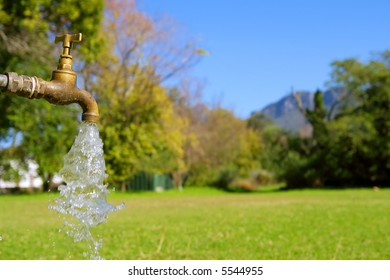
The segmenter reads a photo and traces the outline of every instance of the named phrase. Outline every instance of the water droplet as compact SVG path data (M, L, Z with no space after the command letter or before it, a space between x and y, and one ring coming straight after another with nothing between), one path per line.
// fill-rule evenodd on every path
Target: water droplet
M90 231L90 227L96 226L106 221L109 213L123 208L125 205L113 206L106 201L106 196L109 192L106 185L104 184L104 180L107 176L105 172L105 164L103 150L103 144L100 138L98 129L96 124L90 123L82 123L80 127L78 135L68 154L64 158L64 165L59 173L67 184L59 185L60 197L53 200L49 208L57 211L66 216L70 215L77 219L74 221L67 220L63 223L66 228L66 232L75 242L86 241L90 250L86 254L95 259L101 259L98 252L102 242L96 242Z

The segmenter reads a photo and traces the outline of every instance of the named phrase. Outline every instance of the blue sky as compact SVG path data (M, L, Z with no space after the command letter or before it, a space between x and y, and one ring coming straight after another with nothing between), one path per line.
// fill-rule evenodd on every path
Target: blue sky
M209 51L210 55L203 58L199 64L191 71L191 75L205 82L204 97L206 101L221 99L224 106L233 110L240 117L248 117L250 113L278 100L290 92L292 87L297 90L307 90L326 89L325 83L330 79L332 61L355 57L366 61L374 53L390 49L390 0L353 0L293 0L289 1L275 0L270 1L252 0L139 0L137 6L151 16L168 15L189 32L197 41L199 46Z

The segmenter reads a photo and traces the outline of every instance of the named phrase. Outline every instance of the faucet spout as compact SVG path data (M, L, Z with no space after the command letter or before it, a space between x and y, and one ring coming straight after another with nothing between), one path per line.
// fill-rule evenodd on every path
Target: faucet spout
M6 92L30 99L35 99L44 98L50 103L57 105L68 105L74 103L79 104L83 111L82 117L82 121L97 123L99 120L99 112L97 103L91 94L84 90L77 88L71 83L59 80L44 81L41 78L21 75L13 72L10 72L5 75L0 75L0 88L4 88Z
M86 91L76 87L76 74L72 69L72 57L69 52L75 42L80 42L82 38L81 32L77 34L68 34L61 36L57 36L55 42L62 42L63 46L63 53L61 54L57 69L53 71L51 81L46 81L40 78L22 75L12 72L6 73L6 75L0 75L0 89L5 89L7 92L31 99L42 98L53 104L60 105L66 105L76 103L80 105L83 111L82 117L82 121L97 123L99 120L99 111L96 101L91 94Z
M75 103L79 104L83 111L82 116L82 121L88 122L92 122L97 123L99 120L99 113L98 106L96 101L90 93L86 91L73 86L70 84L59 81L53 80L44 84L45 91L43 97L49 102L53 104L60 105L66 105L70 104Z

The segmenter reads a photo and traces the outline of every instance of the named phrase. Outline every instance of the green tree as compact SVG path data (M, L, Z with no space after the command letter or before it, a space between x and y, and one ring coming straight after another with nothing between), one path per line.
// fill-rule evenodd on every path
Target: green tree
M38 76L45 79L50 79L50 72L54 70L60 51L54 47L54 35L66 32L81 32L85 34L86 40L79 48L79 52L75 55L75 61L91 61L100 50L101 40L98 36L99 25L103 14L103 0L76 1L72 0L53 1L49 0L34 0L28 1L16 0L14 1L0 1L0 67L3 72L16 72L29 75ZM63 157L73 140L76 133L77 118L74 106L56 107L42 100L29 100L3 94L0 97L0 103L2 108L0 116L0 135L2 139L16 143L16 136L21 134L21 141L17 148L13 147L13 153L5 153L11 158L19 158L21 162L28 158L34 159L40 166L40 174L44 179L44 188L48 190L53 174L61 167Z
M92 59L101 48L102 44L101 37L97 36L100 24L103 14L103 0L89 0L85 1L65 0L34 0L26 1L20 0L10 1L0 0L0 68L6 71L21 71L24 73L44 76L55 65L50 54L53 54L53 39L56 34L68 32L82 32L87 38L79 48L86 58Z
M156 21L137 9L135 1L129 0L107 1L102 31L105 35L107 47L100 55L95 63L86 64L82 71L86 87L97 96L101 112L101 133L105 146L105 156L110 183L119 184L124 191L127 179L139 172L155 172L166 173L178 171L183 169L183 150L184 136L181 132L186 122L174 113L172 102L163 86L164 81L176 75L193 64L198 57L197 51L188 40L183 45L166 26L164 22Z
M312 132L310 137L301 137L297 135L289 135L288 140L285 162L281 176L286 182L289 187L316 186L323 186L328 179L329 175L329 166L327 166L325 160L329 152L330 144L328 129L327 113L324 105L322 92L318 89L314 94L314 108L303 108L299 95L294 93L294 96L300 111L306 119L312 128Z
M258 178L259 183L269 183L277 181L280 179L286 164L288 161L288 156L289 152L288 148L288 139L291 134L276 125L268 118L260 112L255 113L251 114L247 121L247 125L255 132L260 139L262 148L259 158L261 169Z
M246 122L236 117L233 113L228 110L220 108L213 109L200 105L190 108L188 117L190 132L187 133L192 136L188 141L186 151L186 163L189 175L188 184L204 185L213 184L223 188L228 188L233 181L238 178L250 178L250 172L258 169L260 163L259 159L262 149L261 140L255 132L246 126Z
M313 134L311 138L303 139L296 137L289 138L288 152L295 155L295 164L285 166L284 171L284 176L289 186L313 186L317 185L326 186L380 185L385 186L390 183L390 111L390 52L388 51L367 62L362 62L356 59L349 59L333 62L332 86L344 89L346 96L341 99L340 106L333 118L328 121L324 118L325 114L321 96L317 94L315 98L315 106L313 110L302 111L313 128Z
M390 117L389 113L390 107L390 51L386 51L377 57L365 63L354 59L350 59L334 62L333 80L336 85L345 87L352 97L353 102L345 107L344 111L339 118L343 123L347 119L351 120L353 117L362 121L360 123L352 122L352 127L356 128L350 138L350 142L360 144L352 146L355 151L354 164L355 175L361 179L360 184L375 184L388 185L390 181ZM364 170L363 177L358 172Z
M253 112L248 119L247 122L248 127L249 127L255 130L256 131L260 132L266 128L267 127L273 124L272 120L270 119L264 114L260 112Z

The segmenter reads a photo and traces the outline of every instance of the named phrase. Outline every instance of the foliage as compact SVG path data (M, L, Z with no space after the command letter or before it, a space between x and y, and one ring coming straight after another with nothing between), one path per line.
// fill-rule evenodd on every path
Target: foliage
M229 110L206 105L200 98L201 86L184 82L180 85L175 84L206 52L198 49L189 36L178 36L178 27L168 19L156 20L137 9L136 0L113 0L109 1L97 0L80 1L70 0L58 0L8 1L0 0L0 67L4 70L48 78L57 58L58 50L54 51L52 40L55 34L70 31L86 33L86 40L76 50L77 62L75 66L81 70L80 84L96 96L101 113L100 131L105 145L107 169L111 183L124 185L129 178L139 172L171 173L177 186L209 184L226 190L241 180L257 178L257 183L275 178L286 181L288 187L317 186L376 185L390 185L390 50L366 62L350 59L333 62L331 88L342 89L343 95L336 110L328 112L324 105L322 92L318 90L314 96L314 109L304 109L298 95L295 96L300 111L311 126L311 133L298 135L279 129L261 113L255 112L246 120L241 120ZM60 168L63 156L69 148L76 133L77 106L56 107L39 100L30 101L0 94L0 140L11 143L11 148L1 151L4 171L9 158L22 162L31 158L38 163L45 183ZM11 171L3 176L14 176ZM167 87L168 80L175 81Z
M92 59L95 54L100 50L102 41L98 36L99 25L103 15L103 0L90 0L86 1L64 0L35 0L25 1L21 0L9 1L0 1L0 41L0 68L9 71L21 71L26 74L33 73L40 76L50 69L54 65L52 57L47 54L52 54L53 44L49 42L48 37L52 40L55 35L67 32L80 32L85 34L87 38L79 48L87 59Z
M365 63L352 59L344 61L337 61L333 64L335 68L334 73L334 82L343 84L354 95L357 104L352 108L346 111L344 115L354 116L363 121L359 124L356 124L359 139L352 141L353 145L357 140L363 141L363 148L352 146L357 149L356 157L364 160L364 167L366 171L366 176L365 181L375 184L388 184L390 181L390 120L389 112L390 108L390 50L380 55L378 58ZM361 133L365 133L364 137Z
M189 176L186 184L213 184L221 188L227 188L232 181L239 177L249 177L249 173L253 170L259 168L259 157L262 148L260 138L251 129L246 126L246 122L238 118L231 112L225 109L219 108L211 109L207 107L197 105L193 107L187 107L187 116L190 132L186 132L194 137L188 138L189 142L185 150L185 158Z
M315 106L313 110L301 110L313 129L312 137L302 138L295 136L289 138L289 145L285 151L289 155L295 154L295 163L284 168L282 176L290 187L315 186L382 185L390 185L390 117L389 113L390 107L390 52L385 52L378 57L367 62L361 62L355 59L349 59L342 61L334 61L333 66L333 86L344 89L348 96L341 98L342 103L332 119L327 120L321 94L317 92L315 96Z
M260 132L273 124L272 120L269 119L266 115L262 113L257 111L258 112L253 112L247 120L247 126L254 130Z
M123 190L126 180L139 172L147 172L168 173L183 170L183 148L184 136L181 132L186 122L175 114L171 100L162 84L165 80L178 74L197 60L196 50L188 43L181 45L176 42L173 28L151 18L137 9L135 1L127 0L107 1L102 29L105 36L107 48L100 55L95 63L86 64L82 70L83 78L86 87L96 95L101 113L101 135L105 144L105 157L107 165L107 170L111 183L120 183Z
M258 168L261 168L255 172L255 177L258 184L262 185L277 181L280 177L289 162L290 154L288 147L288 141L290 133L277 126L266 116L260 112L253 112L247 120L247 127L250 129L251 133L256 135L258 143L261 147L255 154L259 163Z
M98 53L100 49L97 36L102 15L103 1L99 0L78 1L70 0L41 0L25 1L17 0L15 1L0 1L0 67L3 72L12 71L21 74L37 76L48 80L58 58L59 50L54 51L53 36L59 33L70 32L81 32L87 35L77 54L77 61L90 60ZM14 143L10 150L6 153L9 158L17 158L22 161L32 158L40 165L40 173L47 189L53 175L59 168L62 163L62 157L69 148L76 134L77 116L74 106L56 107L43 100L30 100L3 94L0 97L1 110L0 117L0 136L2 140ZM21 139L19 143L15 140L18 135Z
M123 185L131 176L141 172L172 173L177 186L182 185L185 177L198 184L224 182L227 187L235 178L248 177L255 170L259 170L262 147L259 135L231 112L220 108L210 108L201 102L193 105L181 90L173 91L164 87L168 79L177 78L196 63L205 52L197 48L189 36L177 37L177 26L167 19L155 20L137 9L135 0L121 0L107 1L103 12L102 1L92 0L82 2L70 0L58 1L37 0L28 2L18 1L1 6L4 15L1 22L0 36L4 43L0 49L5 60L0 63L6 69L22 73L47 77L53 66L52 45L47 38L52 38L55 33L66 31L85 32L87 40L76 51L75 66L81 70L81 85L94 94L98 102L101 116L100 130L105 146L105 155L107 170L111 183ZM11 157L16 157L21 160L34 159L39 164L41 173L46 183L62 165L62 156L69 149L76 132L76 108L72 106L60 108L41 101L29 101L4 95L0 103L3 109L0 116L0 136L15 143ZM224 179L226 170L235 170L230 177ZM16 145L18 135L22 135L20 145ZM41 42L39 48L34 47L37 41ZM27 120L25 115L32 115Z

